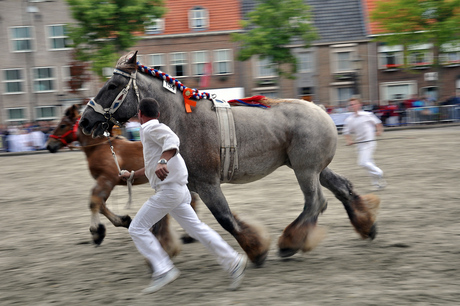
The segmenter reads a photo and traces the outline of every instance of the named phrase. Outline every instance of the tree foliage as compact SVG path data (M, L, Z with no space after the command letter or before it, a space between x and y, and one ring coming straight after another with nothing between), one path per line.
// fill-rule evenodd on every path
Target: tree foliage
M153 18L160 18L166 11L162 0L67 0L71 10L72 16L77 22L68 26L69 36L72 39L76 54L77 61L90 61L94 72L101 77L103 67L112 67L119 57L121 52L125 52L131 47L135 45L139 37L134 32L143 33L145 26L151 24Z
M383 41L391 45L402 45L406 46L416 44L424 44L429 43L433 44L435 66L439 65L438 55L442 45L448 43L460 43L460 0L380 0L377 5L371 16L372 20L378 22L380 26L388 35L383 35L378 37L378 41Z
M310 43L317 38L316 30L311 23L310 7L301 0L259 0L259 3L255 10L249 13L246 20L242 21L242 26L248 30L243 33L232 33L232 39L240 43L241 47L238 56L238 60L245 61L249 59L254 55L259 55L262 59L267 58L275 64L275 68L279 76L285 76L291 79L297 70L297 61L289 46L294 40L299 39L305 48L309 47ZM284 64L288 64L289 70L283 68Z

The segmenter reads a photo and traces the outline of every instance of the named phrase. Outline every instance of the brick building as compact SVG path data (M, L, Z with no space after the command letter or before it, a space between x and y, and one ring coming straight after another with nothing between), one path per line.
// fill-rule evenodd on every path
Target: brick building
M82 97L86 97L97 92L92 82L84 85L80 95L73 95L69 93L67 82L70 76L69 69L70 55L72 51L68 46L68 40L65 34L64 26L71 21L68 7L66 1L28 0L5 0L0 2L0 51L1 55L0 60L0 124L11 124L39 120L49 120L60 118L64 108L73 103L81 103Z

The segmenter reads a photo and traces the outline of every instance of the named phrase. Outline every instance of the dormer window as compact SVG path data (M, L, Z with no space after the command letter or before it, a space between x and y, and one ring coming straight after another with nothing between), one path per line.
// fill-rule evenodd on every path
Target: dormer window
M162 18L152 18L150 24L145 26L145 34L158 34L163 32L164 30L164 19Z
M189 11L189 27L194 30L204 30L208 28L208 19L209 19L207 10L201 7L195 7Z

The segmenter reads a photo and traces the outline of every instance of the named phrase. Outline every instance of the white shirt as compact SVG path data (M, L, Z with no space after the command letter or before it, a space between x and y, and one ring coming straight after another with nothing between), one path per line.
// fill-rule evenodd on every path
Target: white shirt
M141 125L140 134L140 138L143 145L143 150L145 169L145 174L149 181L152 188L157 189L162 185L173 184L186 185L187 183L188 174L185 162L179 153L179 149L180 141L177 135L167 126L155 119L147 122ZM176 155L169 160L167 166L169 173L162 182L155 173L157 165L162 153L172 149L176 149Z
M375 140L375 135L376 125L381 123L381 120L376 117L373 113L361 110L349 116L345 119L344 126L342 132L344 135L349 134L355 134L355 142Z

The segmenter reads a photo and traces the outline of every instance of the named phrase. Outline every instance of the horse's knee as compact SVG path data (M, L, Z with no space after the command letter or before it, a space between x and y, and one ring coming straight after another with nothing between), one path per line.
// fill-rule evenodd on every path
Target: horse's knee
M94 213L99 213L103 202L103 201L104 200L99 197L92 195L90 199L89 205L89 209Z

